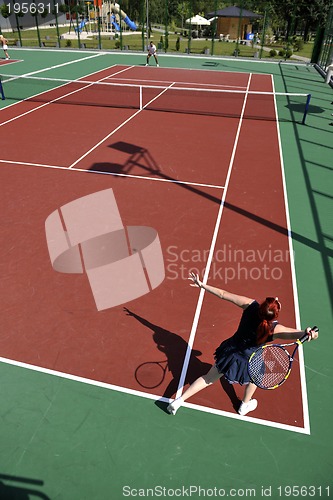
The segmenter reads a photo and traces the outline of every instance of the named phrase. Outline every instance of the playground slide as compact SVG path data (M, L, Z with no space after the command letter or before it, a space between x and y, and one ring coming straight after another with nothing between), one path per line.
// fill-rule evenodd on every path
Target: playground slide
M114 14L112 17L111 15L111 23L112 25L116 31L120 31L120 27L116 21Z
M115 22L111 22L112 25L116 31L120 31L120 26Z
M119 4L115 3L113 3L111 7L112 12L116 12L115 13L120 15L124 22L128 25L130 29L135 30L137 30L137 27L135 23L129 19L129 18L125 12L121 10Z

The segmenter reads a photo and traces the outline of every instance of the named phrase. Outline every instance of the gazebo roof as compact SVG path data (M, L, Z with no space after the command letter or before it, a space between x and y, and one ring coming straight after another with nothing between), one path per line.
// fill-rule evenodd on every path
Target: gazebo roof
M206 17L214 16L221 17L240 18L238 17L247 18L260 18L263 16L262 15L254 13L254 12L235 6L231 6L226 8L212 12L208 13Z

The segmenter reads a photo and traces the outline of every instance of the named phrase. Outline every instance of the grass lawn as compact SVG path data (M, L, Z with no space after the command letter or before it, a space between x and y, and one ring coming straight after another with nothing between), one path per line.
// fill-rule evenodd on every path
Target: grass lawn
M201 38L201 39L192 38L189 42L188 38L180 37L179 53L184 53L190 50L190 53L224 56L234 56L237 48L239 57L254 57L259 55L260 49L242 44L236 44L236 42L227 42L218 40L214 40ZM146 44L146 40L142 38L142 33L125 33L121 35L117 33L117 38L101 35L101 48L105 50L121 50L142 51ZM78 38L72 39L60 39L60 48L70 47L78 49L81 44L82 48L95 49L99 49L99 37L97 32L87 38L81 36L79 45ZM56 28L52 28L40 29L40 39L41 45L48 47L56 46L58 40ZM40 45L36 30L21 30L22 47L37 47ZM165 40L164 33L155 31L151 34L151 38L158 47L159 52L165 52L164 46ZM176 42L179 35L169 33L167 53L177 53ZM303 49L294 54L304 57L311 58L313 46L313 42L305 43ZM19 40L18 32L6 34L10 45L16 45ZM59 35L68 33L68 27L59 27ZM269 51L263 50L261 56L263 58L271 58ZM279 52L283 45L268 47L274 49ZM281 56L277 55L276 58L281 60Z

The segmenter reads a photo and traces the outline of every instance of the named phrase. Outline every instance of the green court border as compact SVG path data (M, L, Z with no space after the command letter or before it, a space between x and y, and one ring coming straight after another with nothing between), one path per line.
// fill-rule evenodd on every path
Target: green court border
M311 92L311 110L305 126L295 123L280 122L280 130L295 255L296 276L302 326L316 322L321 328L320 341L307 345L305 360L311 428L311 435L303 435L203 413L185 408L173 418L158 410L151 400L87 385L1 363L0 498L7 487L18 496L22 488L40 493L34 497L67 500L116 500L124 498L123 487L138 489L160 487L179 493L184 488L183 497L190 493L190 487L208 488L207 493L235 493L234 498L255 497L285 498L284 487L309 487L301 491L314 498L324 498L328 498L325 487L330 486L332 497L331 432L330 416L332 408L331 400L332 364L330 357L332 320L332 204L332 133L331 120L333 93L313 67L295 63L272 63L243 60L160 55L160 66L267 73L274 75L275 90L286 92ZM125 54L17 49L11 51L11 56L23 60L20 64L5 65L3 73L21 74L42 70L46 67L70 63L39 74L67 78L77 78L114 64L145 64L145 54ZM203 491L192 494L190 498L203 498ZM310 486L316 487L316 496L311 495ZM149 494L163 492L159 489L144 493Z

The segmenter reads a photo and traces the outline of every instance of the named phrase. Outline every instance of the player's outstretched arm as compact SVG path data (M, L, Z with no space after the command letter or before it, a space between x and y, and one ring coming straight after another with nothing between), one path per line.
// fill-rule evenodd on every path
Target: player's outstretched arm
M239 295L228 292L228 291L211 286L202 282L197 274L191 272L189 278L193 282L189 285L205 289L208 292L222 299L230 302L234 304L243 309L245 309L252 303L254 299Z
M274 328L273 339L291 340L295 340L301 338L306 332L308 335L308 341L310 341L318 338L319 331L314 329L316 327L308 327L304 330L295 329L279 324Z

